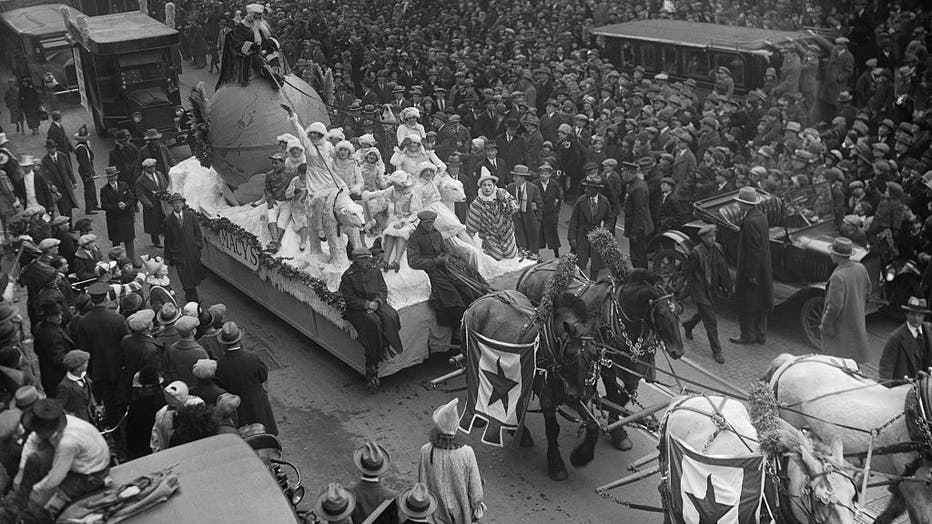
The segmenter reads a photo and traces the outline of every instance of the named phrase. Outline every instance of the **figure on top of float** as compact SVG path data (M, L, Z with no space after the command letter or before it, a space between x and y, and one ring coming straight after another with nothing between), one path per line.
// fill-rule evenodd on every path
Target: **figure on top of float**
M426 132L424 126L418 122L420 115L419 109L415 107L407 107L400 111L400 119L401 123L398 127L396 132L397 144L401 146L405 137L413 135L417 135L422 139L426 137Z
M361 195L364 186L364 182L360 167L353 155L355 150L352 144L349 141L343 140L336 144L333 163L336 175L344 181L347 185L351 194L357 195Z
M406 251L407 241L416 226L417 215L421 210L420 191L414 189L414 184L410 175L404 171L398 170L391 174L387 179L390 186L383 190L363 193L363 199L367 201L373 198L383 198L388 202L390 207L388 221L383 232L383 264L385 270L399 271L401 260Z
M284 166L285 170L290 174L295 175L299 166L306 163L305 149L300 140L292 136L292 140L288 142L284 154L287 155L285 159Z
M437 214L434 225L436 230L440 232L445 240L455 237L471 245L473 240L466 232L466 227L449 207L442 202L442 196L438 185L439 179L443 174L438 175L436 166L429 162L424 162L419 166L417 178L413 178L415 190L419 191L421 210L431 210Z
M334 146L324 138L327 133L326 126L320 122L313 122L306 128L302 128L300 121L292 108L286 105L282 105L304 148L306 162L308 166L307 179L308 188L311 193L315 194L335 189L341 189L348 190L347 183L335 175L333 162L334 156Z
M285 63L281 56L279 42L273 37L269 24L262 18L265 11L264 5L254 3L246 6L246 16L236 24L224 41L220 71L216 87L218 89L224 85L237 83L242 86L246 86L253 75L260 76L269 80L276 89L280 86L285 70Z
M280 248L281 239L291 220L292 208L290 198L286 195L286 191L293 177L285 168L285 158L280 152L270 155L272 170L266 174L263 197L252 203L252 208L266 203L266 210L267 226L271 239L267 247L268 251L275 252Z
M417 176L419 166L424 162L429 162L435 165L440 170L445 170L446 166L432 151L428 151L423 147L421 135L413 134L405 137L400 144L400 148L396 148L390 162L398 170L402 170L413 176Z

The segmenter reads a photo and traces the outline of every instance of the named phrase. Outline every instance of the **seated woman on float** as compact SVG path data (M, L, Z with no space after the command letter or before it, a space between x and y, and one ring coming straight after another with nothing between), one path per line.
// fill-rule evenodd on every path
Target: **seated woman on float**
M414 181L414 187L420 193L421 209L434 211L437 215L434 224L436 230L440 232L445 240L455 237L468 244L472 244L472 239L466 232L466 226L458 219L453 211L446 205L442 201L439 185L440 179L445 176L449 177L444 173L437 176L437 167L429 162L423 162L418 169L418 174Z
M397 147L389 162L398 170L406 171L410 176L417 176L419 166L424 162L429 162L436 166L439 170L446 171L446 165L432 151L428 151L423 148L421 135L416 134L412 134L403 138L399 149Z

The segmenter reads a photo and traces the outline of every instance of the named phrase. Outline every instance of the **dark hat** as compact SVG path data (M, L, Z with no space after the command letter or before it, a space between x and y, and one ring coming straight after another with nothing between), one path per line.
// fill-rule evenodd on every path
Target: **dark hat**
M419 220L424 221L434 221L437 217L437 213L433 211L429 210L426 210L419 212L417 216Z
M604 187L603 181L601 176L597 174L592 174L585 177L585 178L581 183L583 186L600 188Z
M130 293L123 297L120 303L120 311L123 316L128 316L138 311L143 305L143 297L137 293Z
M403 491L398 498L398 507L402 514L410 518L421 519L429 517L436 511L438 504L436 497L430 493L427 487L422 483L418 482L412 487Z
M62 309L59 303L54 301L48 301L42 303L39 308L41 317L45 318L61 314L62 313Z
M832 243L830 250L830 254L849 259L853 253L853 244L851 240L845 237L836 237Z
M48 148L57 148L58 144L53 140L49 139L45 141L45 147Z
M900 306L903 310L916 313L928 314L931 312L927 304L927 300L923 298L922 299L915 297L909 297L907 303Z
M318 516L329 522L340 522L351 514L355 508L356 502L356 498L353 492L346 489L338 483L330 483L326 489L321 492L316 502L315 511Z
M105 176L107 177L116 176L120 173L115 166L108 166L106 167L105 168Z
M354 451L353 460L358 470L365 475L372 476L377 476L388 470L390 466L390 457L387 451L381 446L370 441L359 447Z
M185 201L185 198L181 194L176 192L171 195L168 200L170 204L171 203L178 201Z
M161 308L157 316L158 323L162 325L172 325L181 317L182 311L174 304L170 302L166 302Z
M355 247L352 251L351 255L352 259L363 258L371 258L372 254L369 249L364 246L358 246L360 247Z
M62 363L69 371L73 371L88 362L90 358L90 354L88 352L78 349L67 352L62 358Z
M57 429L65 420L65 413L61 404L56 399L38 399L33 405L31 410L24 412L22 419L22 424L28 431L51 431Z
M224 323L220 331L217 333L216 338L221 345L233 345L239 342L242 337L242 332L233 321Z
M103 282L96 282L88 286L87 291L92 297L99 296L106 296L110 291L110 286Z
M662 177L660 181L661 183L665 183L671 186L675 186L676 184L675 180L673 178L669 177Z

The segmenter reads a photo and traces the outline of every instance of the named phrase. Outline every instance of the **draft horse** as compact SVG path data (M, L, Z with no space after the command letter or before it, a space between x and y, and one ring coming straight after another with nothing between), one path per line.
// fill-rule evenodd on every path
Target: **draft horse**
M556 298L550 319L537 320L536 309L524 294L512 290L505 290L490 293L474 301L464 313L463 325L466 332L473 331L493 340L514 344L527 344L539 337L539 344L533 390L538 397L546 428L548 473L552 480L565 480L568 475L558 444L560 428L557 419L557 409L564 404L576 411L585 428L585 438L571 453L570 459L572 466L583 466L592 461L600 430L598 423L586 405L595 393L601 362L601 353L590 333L591 327L585 304L574 295L564 294ZM525 427L521 436L523 447L534 444Z
M614 279L592 282L577 268L567 291L582 300L591 314L597 315L598 327L594 333L597 342L613 349L610 360L616 365L603 367L601 373L608 400L623 408L636 394L640 378L655 379L654 359L657 349L664 349L671 358L678 359L685 354L679 320L682 307L673 294L666 289L659 274L643 269L634 269L620 282ZM547 282L556 270L560 260L555 259L529 268L519 276L516 288L534 303L539 303L546 289ZM611 431L610 436L614 446L624 452L633 446L624 428L620 427ZM624 388L618 387L618 378L622 383ZM619 416L613 412L612 420Z

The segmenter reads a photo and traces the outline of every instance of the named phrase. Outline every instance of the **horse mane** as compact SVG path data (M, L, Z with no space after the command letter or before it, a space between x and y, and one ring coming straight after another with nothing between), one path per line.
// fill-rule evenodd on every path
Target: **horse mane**
M635 268L628 273L625 279L625 283L632 284L651 285L651 286L661 282L661 278L660 275L650 270L641 268Z

